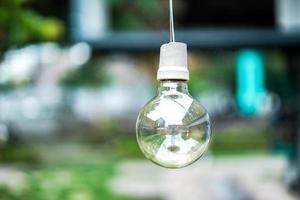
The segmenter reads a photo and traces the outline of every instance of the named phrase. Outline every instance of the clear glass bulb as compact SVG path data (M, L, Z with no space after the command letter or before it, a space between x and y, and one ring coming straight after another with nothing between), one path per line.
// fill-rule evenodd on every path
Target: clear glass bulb
M158 96L145 105L138 117L136 126L138 143L141 150L146 157L155 163L163 167L170 168L181 168L189 165L193 163L201 157L207 148L211 137L211 125L208 113L203 106L190 95L188 91L187 82L178 80L168 80L160 82Z

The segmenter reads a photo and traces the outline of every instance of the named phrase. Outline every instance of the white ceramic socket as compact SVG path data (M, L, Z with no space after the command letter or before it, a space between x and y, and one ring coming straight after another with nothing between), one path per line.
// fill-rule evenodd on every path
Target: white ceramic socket
M189 80L188 62L187 53L187 45L184 43L175 42L171 42L161 46L160 55L160 62L157 77L158 80L170 80L174 79L181 80Z

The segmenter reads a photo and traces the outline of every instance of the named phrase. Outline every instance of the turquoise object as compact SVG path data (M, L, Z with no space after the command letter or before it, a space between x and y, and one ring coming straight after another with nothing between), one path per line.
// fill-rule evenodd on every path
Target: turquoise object
M258 51L248 49L250 50L241 50L237 55L237 67L236 71L237 81L237 103L240 113L248 116L252 116L258 113L262 107L264 103L264 97L266 92L265 89L264 66L264 62L262 54Z

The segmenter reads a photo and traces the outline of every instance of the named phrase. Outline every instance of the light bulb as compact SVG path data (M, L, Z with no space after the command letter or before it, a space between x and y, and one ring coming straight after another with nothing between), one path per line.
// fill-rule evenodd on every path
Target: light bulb
M163 45L161 49L160 67L158 73L158 79L160 83L158 94L155 98L145 105L139 114L136 126L138 144L145 157L157 164L163 167L170 168L181 168L189 165L193 163L201 157L207 148L211 138L211 125L208 113L202 105L189 94L188 90L187 81L189 77L189 73L187 69L187 54L186 45L182 43L173 42L168 44Z

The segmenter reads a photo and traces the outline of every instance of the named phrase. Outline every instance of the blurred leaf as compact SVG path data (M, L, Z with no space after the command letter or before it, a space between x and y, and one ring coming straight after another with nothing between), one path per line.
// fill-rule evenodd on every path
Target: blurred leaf
M102 70L101 65L102 64L98 62L100 61L94 61L83 66L77 70L70 73L65 77L61 80L61 85L66 87L73 88L85 86L90 87L96 87L109 83L110 81L109 77L105 74L104 70Z
M259 153L268 152L270 145L270 136L265 129L257 127L253 127L235 126L236 127L231 127L224 130L218 132L213 135L212 143L210 148L214 154L218 155L227 154L232 154L255 153Z
M123 1L117 0L110 0L112 11L112 25L114 29L127 29L134 30L139 29L161 27L164 25L167 18L167 12L165 12L165 4L158 0L121 0Z
M136 139L135 134L132 134L133 137L117 137L114 142L114 151L115 151L117 156L124 159L133 158L135 159L140 158L144 158L144 157L137 143Z
M6 48L10 46L21 45L31 42L45 41L51 41L56 40L62 37L64 33L64 27L63 23L59 20L55 18L51 17L44 17L27 7L25 7L28 1L24 0L1 0L0 3L0 50Z

